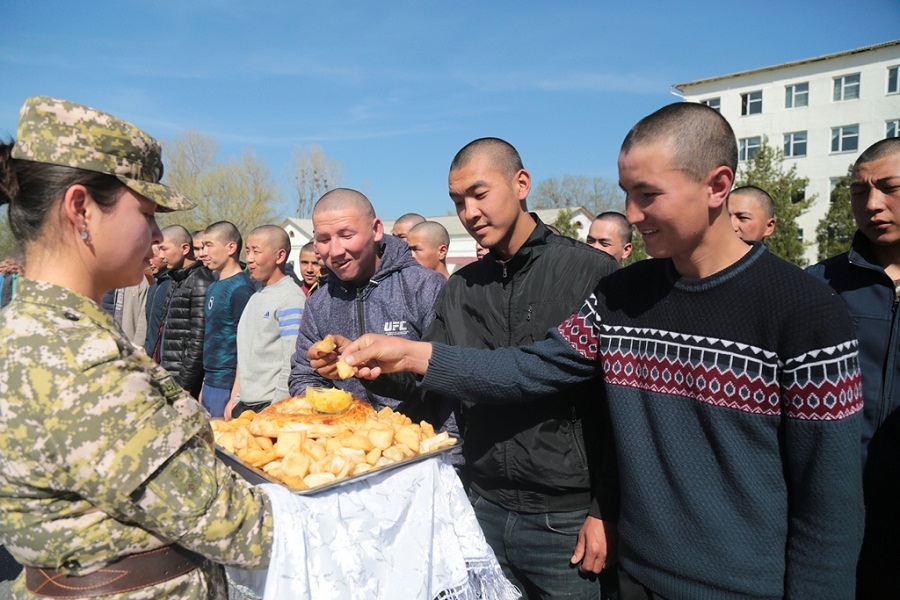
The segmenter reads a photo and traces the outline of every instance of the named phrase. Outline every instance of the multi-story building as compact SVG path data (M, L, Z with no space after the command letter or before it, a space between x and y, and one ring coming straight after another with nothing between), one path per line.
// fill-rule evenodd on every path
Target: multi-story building
M767 137L769 144L783 149L787 168L795 164L799 175L810 180L804 196L815 197L814 205L797 220L805 242L814 242L816 226L827 212L830 193L836 181L868 146L885 137L900 137L900 40L834 54L675 85L686 101L704 103L720 111L732 126L738 140L739 157L742 162L753 157ZM816 244L809 244L806 257L813 263L816 259Z

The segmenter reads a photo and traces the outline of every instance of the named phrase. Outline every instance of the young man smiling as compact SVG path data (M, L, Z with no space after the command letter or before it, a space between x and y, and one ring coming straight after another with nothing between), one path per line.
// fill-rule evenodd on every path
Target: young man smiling
M377 332L417 341L433 318L434 303L445 281L442 276L417 264L404 240L384 235L383 225L366 196L354 190L340 188L323 195L313 208L314 242L319 255L329 270L319 289L307 299L293 358L289 386L290 394L303 395L308 385L335 385L369 401L377 410L386 405L396 409L401 402L367 391L358 380L328 381L310 366L307 355L311 346L331 333L353 339L367 332ZM416 414L416 406L406 410L415 423L424 418L438 427L444 422L437 422L434 412ZM336 379L336 372L333 368L326 376Z
M358 375L371 378L385 371L408 370L424 375L421 387L507 408L518 394L550 395L589 381L601 382L607 394L614 433L620 488L620 599L662 598L852 598L861 535L862 505L859 441L862 400L856 338L843 304L828 288L768 252L764 245L748 245L735 236L725 204L737 164L737 144L731 127L718 112L703 105L687 102L669 105L641 120L627 135L619 156L619 181L626 195L627 218L641 233L652 260L644 260L604 278L580 310L531 347L489 351L364 336L343 349L344 361L360 366ZM733 319L738 306L743 318Z

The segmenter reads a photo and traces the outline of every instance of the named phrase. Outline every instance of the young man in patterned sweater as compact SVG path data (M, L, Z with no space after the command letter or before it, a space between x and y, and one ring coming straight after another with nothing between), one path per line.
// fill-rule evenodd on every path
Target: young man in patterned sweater
M697 103L668 105L639 122L626 137L619 158L619 180L626 195L627 217L643 235L650 259L605 277L580 311L533 346L488 351L365 336L342 349L344 360L357 366L362 378L403 369L423 374L423 388L499 404L523 391L549 394L592 377L602 377L608 397L617 450L622 505L619 517L621 598L853 598L854 569L861 538L862 504L858 447L862 401L856 337L841 301L819 282L769 253L763 245L742 243L733 230L725 204L737 164L735 135L719 113Z

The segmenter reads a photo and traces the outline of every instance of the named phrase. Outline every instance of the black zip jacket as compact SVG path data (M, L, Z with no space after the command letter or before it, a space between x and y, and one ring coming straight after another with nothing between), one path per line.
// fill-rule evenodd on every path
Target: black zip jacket
M205 332L205 314L206 292L209 285L214 279L213 274L198 261L182 269L168 271L173 282L168 291L161 344L160 365L170 372L178 383L196 398L199 394L204 376L202 357Z
M615 494L613 466L607 411L599 377L586 384L568 389L549 399L533 400L523 396L515 405L493 406L474 403L462 407L464 430L463 450L472 489L483 497L510 510L525 513L561 512L591 508L591 515L601 517L607 492ZM527 345L545 338L547 330L558 325L578 310L603 277L617 269L614 258L573 239L553 234L534 214L537 226L521 249L509 261L499 262L492 253L452 274L438 299L435 318L422 339L463 347L492 348ZM382 376L372 386L399 396L412 395L415 381L411 374ZM603 486L604 502L598 502Z

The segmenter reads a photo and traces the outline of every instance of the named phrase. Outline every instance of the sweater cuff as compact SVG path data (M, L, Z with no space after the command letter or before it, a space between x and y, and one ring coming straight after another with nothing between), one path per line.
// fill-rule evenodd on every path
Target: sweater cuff
M459 375L460 371L458 367L461 356L460 348L432 342L432 353L426 373L422 378L418 385L422 388L444 394L450 394L458 387Z

